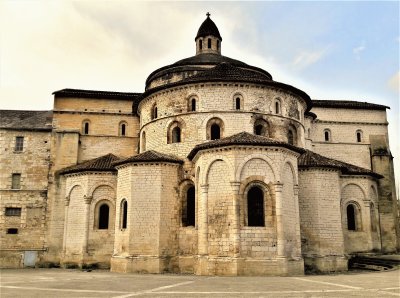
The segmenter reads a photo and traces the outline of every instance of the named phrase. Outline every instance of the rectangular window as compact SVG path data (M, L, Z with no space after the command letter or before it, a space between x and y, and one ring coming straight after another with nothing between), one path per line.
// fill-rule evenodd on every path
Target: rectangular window
M18 229L16 228L11 228L7 229L7 234L18 234Z
M11 188L14 189L20 189L21 187L20 182L21 178L21 174L19 173L15 173L13 174L12 175L12 184Z
M8 216L21 216L21 208L10 207L6 207L5 210L5 215Z
M17 152L22 152L23 150L24 137L21 136L17 136L15 140L15 147L14 151Z

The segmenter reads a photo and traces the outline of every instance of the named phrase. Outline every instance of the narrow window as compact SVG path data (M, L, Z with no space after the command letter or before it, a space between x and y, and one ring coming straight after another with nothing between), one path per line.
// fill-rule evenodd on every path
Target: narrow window
M203 46L202 40L199 40L199 49L202 50Z
M357 142L361 142L362 140L362 136L360 131L357 131L356 135L357 141Z
M329 130L325 130L324 133L324 138L326 142L330 141L330 131Z
M221 139L220 138L220 126L217 124L212 124L211 129L211 140Z
M248 226L263 226L265 225L264 220L264 196L263 192L260 188L255 186L250 189L247 195Z
M8 228L7 230L7 234L18 234L18 229L16 228Z
M121 211L122 215L121 226L122 229L126 229L127 227L127 202L125 199L122 203L122 213Z
M370 217L371 229L372 231L376 231L375 213L374 204L372 203L370 203Z
M141 139L142 143L141 147L142 151L141 149L142 152L146 151L146 134L144 131L142 134L142 141Z
M158 111L157 106L154 106L153 109L152 119L156 119L158 116Z
M106 204L102 204L99 209L98 225L98 229L108 229L109 223L109 206Z
M193 98L191 100L191 111L196 111L196 100L197 99Z
M217 40L217 50L221 49L220 48L220 42L221 41Z
M278 101L276 101L275 104L275 112L276 114L280 114L280 105Z
M259 124L260 125L256 125L254 131L255 129L255 134L258 135L263 135L263 125Z
M208 49L211 49L211 38L208 38Z
M126 134L126 124L122 123L120 126L120 134L121 136L125 136Z
M17 136L15 140L15 146L14 150L15 152L19 152L23 151L23 149L24 137L20 136Z
M20 182L21 178L21 174L19 173L15 173L13 174L12 175L12 184L11 188L14 189L20 189L21 187Z
M183 226L195 226L195 190L194 186L192 186L187 190L186 195L186 200L183 202L182 219Z
M87 135L89 134L89 122L84 122L84 134Z
M294 145L294 135L292 130L289 130L288 133L288 143L292 145Z
M347 226L348 230L356 231L356 223L355 210L354 205L350 204L347 207Z
M172 143L180 143L181 141L181 131L180 127L174 127L172 131Z
M236 110L240 110L241 108L241 100L238 96L235 100L235 104Z
M21 216L21 208L10 207L6 207L5 210L5 216Z

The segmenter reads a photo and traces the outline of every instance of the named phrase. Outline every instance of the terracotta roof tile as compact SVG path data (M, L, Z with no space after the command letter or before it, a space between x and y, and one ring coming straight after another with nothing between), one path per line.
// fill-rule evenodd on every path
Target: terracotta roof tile
M314 167L327 168L335 168L340 169L343 174L358 175L368 175L372 176L376 178L382 178L384 177L370 170L347 163L326 157L316 153L309 150L305 150L307 151L301 155L298 159L298 164L299 168L310 168Z
M183 164L183 160L180 159L174 156L161 153L158 152L153 150L149 150L137 155L127 158L119 160L114 162L113 165L116 166L128 163L145 162L163 162L176 163Z
M15 130L43 131L50 131L52 128L52 111L48 111L12 110L0 110L0 127L4 129Z
M243 132L224 138L210 141L195 146L189 154L188 157L191 161L197 153L202 150L214 148L224 147L234 145L259 146L269 146L284 147L297 152L302 153L304 152L304 149L288 144L289 143L279 141L262 136L251 134L247 132Z
M113 166L113 162L114 162L120 159L116 156L112 154L108 154L94 159L89 160L79 164L62 169L57 173L60 174L67 174L80 172L95 171L116 171L115 167Z
M110 91L83 90L81 89L70 89L66 88L68 89L64 89L53 92L54 96L69 97L92 98L93 98L116 99L134 101L141 93L118 92Z
M356 101L340 100L320 100L312 99L313 107L334 108L355 109L366 109L379 110L383 110L390 109L390 107L383 105L376 104L365 102Z

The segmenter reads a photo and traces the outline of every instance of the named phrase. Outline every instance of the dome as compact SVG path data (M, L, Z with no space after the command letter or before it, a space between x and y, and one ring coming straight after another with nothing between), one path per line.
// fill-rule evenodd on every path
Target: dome
M210 15L211 14L207 13L207 17L205 21L200 26L196 36L195 40L199 38L200 37L212 36L216 37L222 41L222 38L217 27L214 22L210 19Z

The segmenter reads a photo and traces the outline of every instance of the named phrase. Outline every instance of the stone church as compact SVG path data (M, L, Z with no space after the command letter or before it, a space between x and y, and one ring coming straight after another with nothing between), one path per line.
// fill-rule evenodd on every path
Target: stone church
M2 267L57 266L110 268L112 272L189 273L201 275L288 275L301 274L308 269L326 272L347 270L348 257L354 254L395 252L398 248L398 213L392 161L388 137L387 106L359 101L313 100L303 91L293 86L273 80L272 75L265 70L222 55L222 38L217 27L208 14L195 36L195 55L155 70L147 77L144 93L130 93L66 89L54 92L54 108L50 111L0 111L0 196L0 259Z

